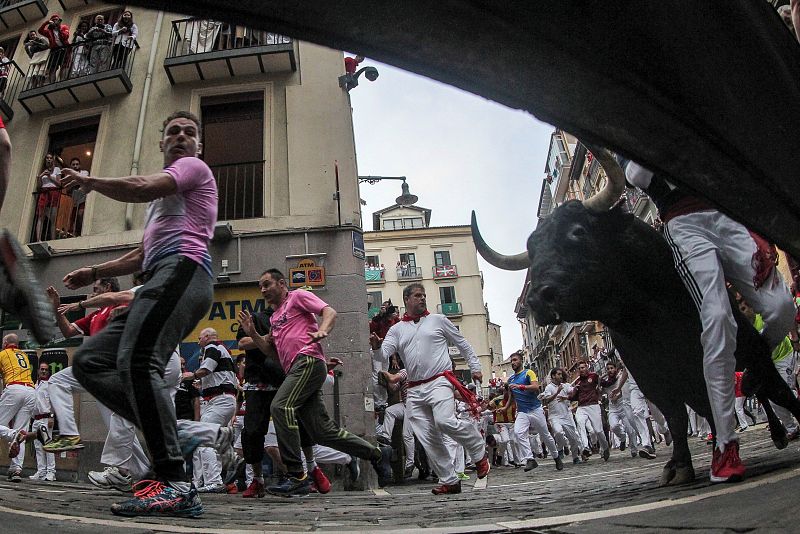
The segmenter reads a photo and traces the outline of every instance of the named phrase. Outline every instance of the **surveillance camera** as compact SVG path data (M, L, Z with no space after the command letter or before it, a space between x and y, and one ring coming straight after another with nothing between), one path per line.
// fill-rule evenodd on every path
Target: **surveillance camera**
M364 74L366 78L370 81L374 81L379 77L379 73L377 69L373 67L368 67L364 70Z

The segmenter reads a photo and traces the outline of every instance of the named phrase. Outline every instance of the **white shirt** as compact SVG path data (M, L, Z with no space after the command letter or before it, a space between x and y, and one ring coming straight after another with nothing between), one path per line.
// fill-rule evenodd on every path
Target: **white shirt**
M451 321L441 314L432 314L420 318L418 322L410 321L400 321L390 328L381 346L383 359L387 361L394 352L398 352L405 365L409 382L425 380L452 368L447 342L449 341L458 347L462 356L473 373L481 372L481 366L475 351Z
M568 398L574 388L568 383L564 383L561 390L553 400L547 404L548 408L548 416L551 418L571 418L570 403ZM548 383L541 397L549 397L557 393L558 387L552 383Z
M49 382L45 380L39 380L35 386L35 408L34 415L47 414L52 413L51 403L49 393Z
M616 400L612 400L611 392L615 389L619 387L621 377L621 373L618 371L615 382L610 386L602 388L603 392L607 395L609 403L608 404L608 410L611 412L620 412L624 410L624 403L626 399L622 394ZM630 381L630 374L628 379ZM629 401L629 397L627 400Z

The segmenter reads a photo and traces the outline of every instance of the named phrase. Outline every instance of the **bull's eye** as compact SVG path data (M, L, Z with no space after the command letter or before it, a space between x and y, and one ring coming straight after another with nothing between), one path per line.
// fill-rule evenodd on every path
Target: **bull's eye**
M568 232L567 237L569 241L577 242L583 240L587 234L587 230L583 226L575 225Z

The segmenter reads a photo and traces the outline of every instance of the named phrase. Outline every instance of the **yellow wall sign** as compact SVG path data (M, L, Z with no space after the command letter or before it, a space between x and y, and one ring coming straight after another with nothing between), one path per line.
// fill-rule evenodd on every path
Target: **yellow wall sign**
M185 338L184 342L188 344L197 343L200 332L205 328L211 327L215 329L219 335L220 340L226 342L235 340L237 331L239 327L238 318L239 311L245 310L253 313L266 311L266 304L256 283L249 286L238 286L215 288L213 302L205 317L200 321L190 335Z
M293 288L297 288L309 286L312 287L320 287L325 285L325 268L321 266L317 266L313 260L309 259L304 259L299 262L297 267L290 268L289 273L289 286Z

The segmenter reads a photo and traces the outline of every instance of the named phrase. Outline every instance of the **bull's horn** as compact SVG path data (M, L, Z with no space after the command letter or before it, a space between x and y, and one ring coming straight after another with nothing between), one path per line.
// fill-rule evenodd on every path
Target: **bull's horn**
M526 252L515 255L503 255L498 253L488 246L480 234L477 223L475 212L472 210L471 221L471 231L477 250L484 259L490 264L503 270L516 271L528 269L530 266L530 260Z
M601 212L609 210L619 199L624 191L626 182L624 172L611 153L608 149L596 147L583 143L593 154L605 172L608 178L606 186L599 192L590 198L583 201L584 206L589 210L597 212Z

